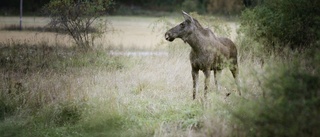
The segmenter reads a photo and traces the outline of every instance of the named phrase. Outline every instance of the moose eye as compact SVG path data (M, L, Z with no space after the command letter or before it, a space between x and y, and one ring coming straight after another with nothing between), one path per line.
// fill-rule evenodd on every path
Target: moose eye
M180 25L181 30L182 28L183 30L185 26L182 22Z
M182 28L186 27L185 26L185 24L181 23L180 26Z

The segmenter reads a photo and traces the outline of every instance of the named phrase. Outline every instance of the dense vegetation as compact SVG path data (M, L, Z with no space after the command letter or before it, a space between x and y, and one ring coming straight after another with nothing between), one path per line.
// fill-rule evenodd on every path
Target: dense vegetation
M246 9L241 15L238 35L235 41L239 50L240 85L235 84L230 73L224 70L221 79L222 89L217 92L212 90L205 101L201 98L191 101L191 75L185 75L190 73L187 46L181 41L173 42L168 45L168 57L116 57L108 53L108 49L99 48L85 51L81 50L76 43L55 43L52 47L46 42L32 44L20 42L10 41L0 43L0 135L5 136L240 136L247 137L283 136L298 137L302 136L315 137L320 136L319 128L320 124L320 58L319 2L315 0L266 0L256 2L257 6ZM210 1L163 1L164 5L157 0L146 2L142 0L138 1L131 1L121 0L124 5L140 5L150 8L152 4L159 5L154 9L176 2L182 2L182 5L199 12L208 11L202 4ZM219 36L230 36L230 30L224 21L208 15L204 16L196 13L190 13L205 26L209 27ZM168 19L161 18L154 24L161 36L172 25ZM232 94L226 99L224 93L232 91L238 87L242 90L243 96ZM138 20L144 20L140 16ZM133 19L128 19L126 23Z
M253 38L258 41L263 43L264 45L270 49L274 49L277 45L282 48L287 46L293 49L301 49L308 48L311 46L318 46L320 38L320 10L318 7L320 6L320 2L316 0L280 0L282 1L274 0L267 0L262 4L252 9L248 9L243 12L242 16L242 20L241 24L245 34L246 35Z
M106 10L106 13L128 15L134 14L147 15L154 15L158 12L179 12L183 10L190 12L207 13L212 13L216 14L216 13L228 15L231 14L239 14L243 10L245 6L250 7L248 6L253 6L263 0L133 0L114 0L113 9ZM43 0L39 1L33 0L23 1L24 12L29 15L41 15L40 9L42 7L50 2L50 0ZM15 15L19 14L19 6L20 0L5 0L0 6L0 13L4 15ZM78 0L77 2L83 1L83 2L88 0Z
M320 133L317 129L320 125L319 109L320 99L320 83L319 54L320 40L319 30L320 21L319 10L320 2L315 0L283 0L279 1L275 0L266 0L264 3L252 9L248 9L243 12L241 18L241 27L240 31L242 48L241 53L252 60L264 60L265 71L266 75L258 76L257 81L261 84L259 87L262 92L262 96L254 99L245 100L241 101L233 113L241 128L242 133L246 136L304 136L315 137L320 135Z

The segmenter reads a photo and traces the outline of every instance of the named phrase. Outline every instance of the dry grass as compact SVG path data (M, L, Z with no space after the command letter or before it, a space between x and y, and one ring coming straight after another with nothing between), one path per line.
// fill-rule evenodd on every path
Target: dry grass
M214 85L211 81L211 90L207 98L204 102L202 90L198 94L196 100L192 100L192 90L191 67L189 61L189 46L178 40L170 44L161 42L163 37L160 33L154 33L149 25L157 19L155 18L127 17L110 17L113 27L118 31L114 34L106 34L105 39L97 42L103 47L98 53L74 54L66 50L60 51L55 54L44 54L40 48L39 56L35 55L34 62L39 62L43 59L49 63L48 67L42 68L34 67L35 71L29 72L9 70L5 67L1 67L1 81L2 97L8 97L11 93L4 93L10 91L19 92L14 97L15 101L5 100L14 103L12 112L5 113L4 119L0 123L0 133L5 133L5 136L60 136L229 136L235 127L230 118L231 114L227 108L233 109L232 104L239 98L237 94L233 94L225 100L225 93L234 91L236 86L229 70L224 70L221 77L222 91L214 91ZM14 41L31 47L45 41L46 46L57 48L59 44L72 45L71 40L67 37L50 33L0 31L0 42ZM253 76L262 73L257 62L245 61L240 64L240 75L243 84L251 84L250 90L257 91L254 95L260 96L257 82ZM126 51L131 50L164 50L169 52L169 56L129 57L111 57L105 49L122 50ZM7 54L17 57L17 61L25 62L20 58L20 52L14 52L10 50L5 54L1 54L3 62L7 60ZM201 72L199 89L203 89L204 77ZM232 38L235 39L235 30L232 30ZM27 118L21 122L15 119ZM26 135L27 130L27 126L31 130ZM55 62L59 65L50 65Z
M108 17L106 18L111 25L115 31L113 32L107 31L108 33L103 36L101 40L97 40L97 45L101 45L103 47L111 49L122 50L134 49L135 50L163 50L167 49L164 43L164 37L162 33L163 29L159 33L159 29L155 29L154 27L159 27L158 23L154 25L154 23L160 18L148 17L126 17L117 16L113 17ZM54 33L26 31L21 32L17 31L0 31L0 42L9 41L18 41L27 43L34 44L41 42L47 42L51 45L56 45L61 43L69 45L73 42L71 38L61 34L56 34ZM38 27L45 26L49 22L49 18L33 17L24 17L23 20L23 26L28 27ZM0 17L0 29L7 26L19 24L19 17ZM238 27L236 23L232 22L226 22L231 29L230 39L235 40L237 35L236 30ZM168 19L172 26L177 24L183 19L181 18L177 19Z
M108 17L107 19L111 24L115 32L110 32L105 35L99 40L97 40L97 45L107 48L125 50L132 49L149 50L153 50L164 49L166 48L159 45L159 44L163 36L153 32L150 26L151 23L157 20L157 18L147 17ZM20 31L0 31L0 41L8 41L8 40L25 42L29 43L34 44L45 41L51 45L55 45L57 43L72 43L71 39L62 34L49 33L28 31L18 32ZM24 19L23 26L28 27L34 27L45 26L49 22L48 18L33 18L29 17ZM12 25L13 24L18 25L20 19L16 17L1 17L0 28Z

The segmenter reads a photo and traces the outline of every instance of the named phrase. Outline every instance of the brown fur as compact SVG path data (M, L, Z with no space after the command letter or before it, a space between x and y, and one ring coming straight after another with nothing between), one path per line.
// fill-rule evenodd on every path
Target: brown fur
M209 85L210 79L210 74L212 69L214 72L216 88L218 86L216 78L217 73L220 73L222 69L228 67L232 73L234 78L237 79L238 72L237 55L237 50L235 45L230 39L222 37L218 37L209 29L203 28L197 20L192 18L192 17L184 12L183 13L186 20L179 25L173 28L166 32L165 37L168 41L172 41L176 38L181 38L182 40L190 45L192 49L190 53L190 60L192 68L193 86L193 99L195 99L198 88L198 76L199 70L203 71L205 78L205 91L204 95L206 96ZM241 94L239 90L239 95Z

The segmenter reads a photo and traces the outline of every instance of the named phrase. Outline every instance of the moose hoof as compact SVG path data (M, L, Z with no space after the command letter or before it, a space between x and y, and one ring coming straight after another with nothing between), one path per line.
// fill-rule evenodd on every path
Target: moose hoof
M230 96L231 95L230 91L229 93L226 93L226 97Z

